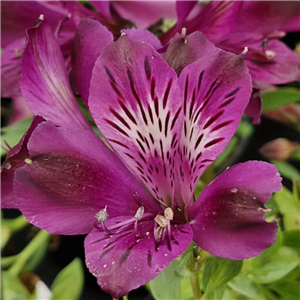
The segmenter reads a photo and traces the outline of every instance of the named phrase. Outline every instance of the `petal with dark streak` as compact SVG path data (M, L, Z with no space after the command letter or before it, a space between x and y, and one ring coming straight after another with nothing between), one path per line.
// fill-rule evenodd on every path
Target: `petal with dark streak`
M214 255L229 259L239 260L256 256L261 253L274 242L277 229L277 225L275 221L269 223L264 220L264 213L268 211L263 205L270 197L273 192L281 190L281 178L275 166L265 162L251 161L248 162L239 164L229 168L215 179L211 184L206 187L192 207L189 218L194 232L194 241L205 250Z

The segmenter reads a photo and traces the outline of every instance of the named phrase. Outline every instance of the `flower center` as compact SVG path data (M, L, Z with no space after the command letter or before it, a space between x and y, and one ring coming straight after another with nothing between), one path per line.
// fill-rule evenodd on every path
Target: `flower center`
M165 238L166 232L170 237L171 232L170 227L170 221L173 220L174 214L173 210L169 207L167 207L164 211L164 215L157 215L154 220L156 221L156 227L154 231L154 236L156 241L159 242L160 240Z

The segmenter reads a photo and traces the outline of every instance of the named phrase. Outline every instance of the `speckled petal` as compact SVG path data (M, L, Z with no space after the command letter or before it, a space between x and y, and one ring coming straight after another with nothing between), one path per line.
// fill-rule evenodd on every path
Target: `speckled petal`
M149 211L158 206L148 195L133 176L111 150L95 135L85 130L58 128L49 121L38 126L30 137L28 144L29 156L26 160L26 165L16 171L14 182L14 189L17 199L17 206L31 223L52 233L61 234L84 234L89 232L97 220L95 215L105 207L110 217L118 216L130 213L135 213L140 206L147 206Z
M136 225L132 215L128 215L105 222L105 231L101 228L96 228L85 238L85 246L86 264L92 274L97 277L97 281L101 288L116 298L127 295L129 291L147 283L167 267L170 262L186 250L192 239L192 232L191 227L187 224L182 224L177 226L171 225L170 237L166 234L165 239L158 244L154 237L155 215L150 214L145 210L144 217L139 220ZM112 229L114 225L116 229ZM126 225L119 225L127 223Z
M265 162L250 161L248 162L239 164L229 168L219 176L205 188L193 206L190 212L189 219L194 232L194 241L201 247L213 255L229 259L239 260L252 257L261 253L274 242L277 229L277 225L275 221L269 223L264 220L264 213L269 211L264 205L273 192L281 190L281 178L275 166Z

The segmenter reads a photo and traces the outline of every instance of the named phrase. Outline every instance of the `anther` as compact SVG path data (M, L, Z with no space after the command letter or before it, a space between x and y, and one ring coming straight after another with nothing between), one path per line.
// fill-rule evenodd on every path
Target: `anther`
M109 216L106 210L107 210L107 206L104 206L106 207L95 214L95 217L99 223L102 223L106 221L109 217Z

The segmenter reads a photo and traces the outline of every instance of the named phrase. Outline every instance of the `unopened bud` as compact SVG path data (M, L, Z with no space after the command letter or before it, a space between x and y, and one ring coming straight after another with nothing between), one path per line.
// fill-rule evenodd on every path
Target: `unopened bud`
M261 154L270 160L273 160L284 161L290 158L293 153L296 149L296 144L284 138L278 138L276 139L271 141L267 143L262 147L259 150Z

